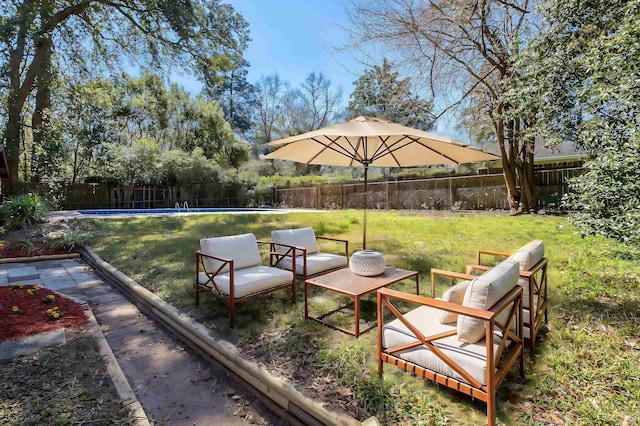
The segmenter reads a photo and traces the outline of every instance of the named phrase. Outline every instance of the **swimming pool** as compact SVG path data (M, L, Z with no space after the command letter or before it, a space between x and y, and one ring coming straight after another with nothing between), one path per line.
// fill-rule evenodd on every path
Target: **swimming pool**
M150 209L97 209L77 210L77 212L83 215L96 216L127 215L159 215L182 214L215 213L245 213L268 212L273 212L275 209L263 208L190 208L186 209L182 208L154 208Z

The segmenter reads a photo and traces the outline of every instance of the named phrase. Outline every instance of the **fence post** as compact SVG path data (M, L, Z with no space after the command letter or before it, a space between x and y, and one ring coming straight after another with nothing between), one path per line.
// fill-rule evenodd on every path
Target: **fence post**
M386 184L386 210L389 210L389 182L387 179Z
M455 204L454 201L453 188L452 183L453 179L449 178L449 182L450 200L450 206L447 208L451 209L454 205Z

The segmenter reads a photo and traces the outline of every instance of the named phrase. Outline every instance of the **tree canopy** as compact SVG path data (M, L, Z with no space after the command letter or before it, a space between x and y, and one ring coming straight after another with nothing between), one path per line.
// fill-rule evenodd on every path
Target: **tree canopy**
M434 121L432 112L433 106L432 100L422 99L418 93L414 93L409 76L401 79L398 71L394 70L392 65L385 57L381 66L375 65L364 72L355 83L347 109L350 117L365 116L376 116L400 124L425 130L430 130Z
M515 107L514 114L536 117L536 125L530 129L533 136L538 136L552 146L564 141L572 142L583 148L589 155L585 174L570 183L571 193L565 198L565 207L571 210L574 221L584 234L609 236L624 241L640 243L640 138L638 130L640 122L640 29L638 22L640 15L640 2L620 0L588 2L572 0L548 0L543 4L542 11L545 22L545 30L520 57L517 64L522 70L522 76L515 80L510 99Z
M107 74L111 70L133 63L169 72L173 67L181 67L197 73L210 68L224 61L218 59L240 54L245 47L248 39L247 25L231 6L218 0L121 0L109 1L101 0L67 1L45 0L14 0L0 5L0 43L3 47L0 62L3 71L0 82L7 115L3 137L6 148L11 187L17 185L19 164L26 176L29 172L20 165L20 152L26 136L33 139L33 146L46 151L58 142L51 139L56 132L51 121L52 93L64 73L64 78L77 78ZM234 69L232 64L218 70L223 75ZM245 66L243 62L235 61L237 67ZM32 121L28 127L28 115Z
M512 63L522 46L535 31L535 0L488 0L480 2L472 0L451 1L447 0L349 0L348 15L351 22L350 47L361 50L365 58L381 52L389 56L410 75L416 79L412 81L431 91L439 105L445 105L436 117L458 106L471 105L475 110L474 115L486 117L480 123L491 123L501 154L509 201L515 213L536 209L534 172L533 167L534 141L523 132L530 124L528 117L509 117L505 114L511 106L504 99L505 85L517 70Z

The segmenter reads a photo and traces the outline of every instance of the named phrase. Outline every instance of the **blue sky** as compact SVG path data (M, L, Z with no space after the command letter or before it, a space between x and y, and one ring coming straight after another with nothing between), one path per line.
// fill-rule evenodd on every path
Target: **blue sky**
M353 84L366 68L348 53L336 51L346 44L347 35L343 27L348 28L350 24L346 16L342 0L227 0L248 23L252 40L243 55L250 63L247 80L254 85L263 77L277 73L283 81L288 81L296 89L310 72L321 72L332 82L332 88L342 87L343 91L342 105L346 107L353 88ZM434 133L466 141L468 137L455 129L455 121L449 115L438 120ZM201 88L200 84L191 77L179 76L175 79L192 93L197 93Z
M336 51L346 44L347 35L344 29L350 26L342 0L228 0L237 12L241 14L248 23L252 40L244 56L250 63L248 74L248 81L255 84L261 77L277 73L284 80L297 88L310 72L322 72L332 83L332 87L343 86L343 106L346 106L353 88L353 84L367 67L351 57L348 53ZM443 117L432 132L463 140L467 137L453 128L455 123Z
M322 72L332 83L332 87L342 86L344 92L345 104L353 88L352 84L363 71L364 66L355 61L347 54L335 52L335 48L344 45L346 34L340 26L348 27L348 23L341 0L230 0L230 4L241 14L248 23L252 40L244 56L250 63L248 81L255 84L262 76L278 73L283 80L290 82L293 87L297 87L310 72Z

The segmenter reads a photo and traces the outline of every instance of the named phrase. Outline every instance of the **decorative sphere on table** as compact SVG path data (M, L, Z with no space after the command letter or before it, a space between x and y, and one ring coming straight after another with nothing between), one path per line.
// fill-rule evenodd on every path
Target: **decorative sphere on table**
M383 274L386 268L386 262L383 255L377 251L369 250L364 250L362 251L357 251L353 253L350 259L349 266L350 270L355 274L363 276L373 276Z

